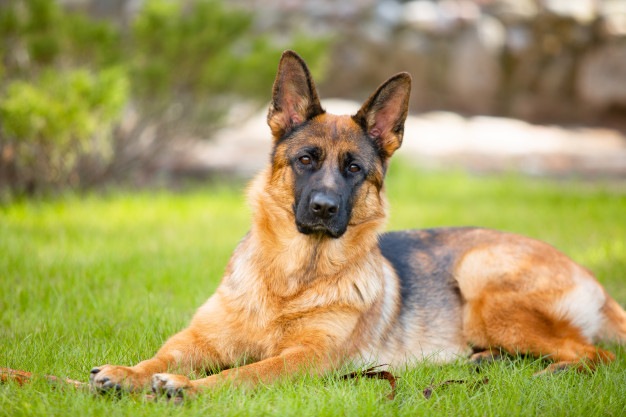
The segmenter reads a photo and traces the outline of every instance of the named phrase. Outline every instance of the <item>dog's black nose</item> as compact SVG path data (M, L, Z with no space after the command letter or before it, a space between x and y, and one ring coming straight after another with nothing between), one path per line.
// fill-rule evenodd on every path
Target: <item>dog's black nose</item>
M310 208L313 214L319 217L324 219L328 219L334 216L338 212L339 204L339 198L325 193L318 192L313 195L310 201Z

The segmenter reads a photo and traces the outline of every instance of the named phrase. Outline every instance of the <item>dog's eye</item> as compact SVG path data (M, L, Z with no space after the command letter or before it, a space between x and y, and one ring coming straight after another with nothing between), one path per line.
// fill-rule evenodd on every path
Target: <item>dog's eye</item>
M309 165L312 161L310 156L306 155L299 157L299 161L304 165Z
M355 173L361 170L360 166L356 164L351 164L348 168L349 171L353 173Z

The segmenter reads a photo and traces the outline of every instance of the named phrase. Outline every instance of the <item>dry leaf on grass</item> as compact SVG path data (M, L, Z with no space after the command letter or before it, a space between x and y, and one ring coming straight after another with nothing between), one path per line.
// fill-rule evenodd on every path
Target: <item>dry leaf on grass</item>
M66 378L61 378L49 375L33 375L31 372L16 370L8 368L0 368L0 382L16 381L21 386L32 381L31 380L37 376L45 379L51 383L55 384L59 383L71 385L75 387L86 387L87 383Z
M386 379L389 383L391 387L391 392L387 396L388 399L393 400L395 397L396 381L399 377L394 376L394 375L387 371L374 371L375 369L386 365L387 364L382 364L367 369L363 371L357 371L344 375L339 378L344 379L357 379L363 377L378 379Z

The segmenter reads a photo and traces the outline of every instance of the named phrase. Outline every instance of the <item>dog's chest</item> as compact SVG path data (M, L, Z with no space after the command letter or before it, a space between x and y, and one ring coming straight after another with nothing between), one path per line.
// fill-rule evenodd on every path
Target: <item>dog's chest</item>
M245 289L222 288L222 302L228 312L224 317L224 323L230 336L230 340L236 343L240 350L256 360L260 360L280 354L283 350L310 344L328 345L328 340L345 341L354 328L361 311L361 306L355 306L352 300L357 299L361 302L362 298L371 290L367 288L358 288L354 285L324 285L320 283L303 288L298 292L282 296L267 287L260 278L248 284ZM341 347L337 345L332 348Z

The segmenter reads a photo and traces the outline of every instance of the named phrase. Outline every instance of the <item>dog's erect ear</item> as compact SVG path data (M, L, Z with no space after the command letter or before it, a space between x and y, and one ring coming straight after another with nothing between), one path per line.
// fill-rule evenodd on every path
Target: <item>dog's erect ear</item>
M377 146L383 153L385 159L390 157L400 146L402 142L405 121L407 116L411 85L411 76L404 71L390 78L375 91L352 119L362 126L369 137L376 142Z
M292 128L324 112L322 108L310 73L303 59L293 51L287 50L282 54L273 88L273 98L269 110L267 120L273 134L276 139L281 137Z

